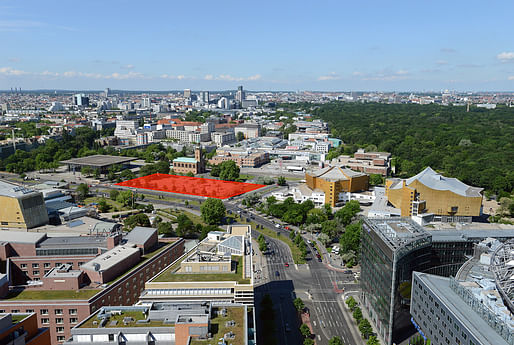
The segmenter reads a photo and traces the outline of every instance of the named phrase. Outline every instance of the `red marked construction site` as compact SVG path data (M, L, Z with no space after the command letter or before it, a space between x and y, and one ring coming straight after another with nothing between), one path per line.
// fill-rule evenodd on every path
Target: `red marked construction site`
M238 182L215 180L211 179L163 174L158 173L118 183L116 185L120 186L158 191L183 194L207 197L212 198L225 199L258 189L264 187L265 185Z

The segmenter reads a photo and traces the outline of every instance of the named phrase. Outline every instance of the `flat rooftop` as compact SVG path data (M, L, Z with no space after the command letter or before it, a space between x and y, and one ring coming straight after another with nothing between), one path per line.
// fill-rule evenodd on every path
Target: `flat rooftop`
M81 268L86 270L95 271L104 271L109 269L116 265L122 261L136 253L140 252L139 248L135 247L135 245L128 245L120 245L98 256L82 265Z
M105 155L93 155L91 156L83 157L66 160L60 162L60 163L70 165L86 166L105 167L117 164L121 164L133 161L137 159L133 157L128 157Z
M18 197L30 194L39 194L39 192L11 183L4 181L0 180L0 196L14 197Z
M419 239L428 238L432 236L420 226L409 218L387 218L383 219L379 218L366 218L365 223L373 229L393 251L409 243Z
M216 340L224 337L225 334L232 333L234 337L226 340L226 343L234 345L245 345L247 331L245 321L247 317L246 312L246 306L240 306L228 307L221 306L213 308L213 316L210 321L210 329L212 332L212 339ZM205 345L218 342L214 341L202 340L194 338L190 341L190 345Z
M462 320L466 322L468 330L478 339L480 344L487 345L507 345L507 342L500 336L454 291L450 286L450 278L448 278L422 273L415 272L419 280L423 281L427 287L431 290L434 295L441 300L451 313L453 313L457 319Z
M0 242L24 243L31 244L36 244L42 242L46 237L46 233L38 233L22 231L16 231L0 230Z

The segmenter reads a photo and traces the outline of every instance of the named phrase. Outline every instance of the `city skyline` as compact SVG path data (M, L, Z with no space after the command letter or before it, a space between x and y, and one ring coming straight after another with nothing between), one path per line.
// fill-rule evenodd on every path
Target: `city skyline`
M279 3L261 2L258 6L227 1L222 4L206 2L192 4L155 1L142 6L115 1L107 3L92 1L84 13L72 5L64 3L17 2L8 0L0 3L0 37L8 49L0 59L0 90L8 90L12 87L20 87L25 90L40 89L100 90L106 87L125 90L178 90L188 88L195 90L229 90L243 84L248 90L304 90L337 91L362 90L393 91L453 90L464 91L509 91L514 89L514 48L510 43L511 26L508 15L514 9L514 5L502 3L502 9L478 2L432 2L430 6L401 1L386 6L379 2L361 3L324 2L320 4L283 2Z

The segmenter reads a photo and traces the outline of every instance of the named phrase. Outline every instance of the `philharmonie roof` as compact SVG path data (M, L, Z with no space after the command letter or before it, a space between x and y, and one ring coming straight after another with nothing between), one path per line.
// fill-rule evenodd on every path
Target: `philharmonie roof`
M314 177L320 178L325 180L332 181L347 180L354 177L365 176L366 174L354 171L346 168L338 167L327 167L316 171L311 175Z
M416 180L428 187L435 190L446 191L446 190L462 196L471 197L482 197L480 193L483 189L481 188L469 186L455 178L449 178L435 172L432 168L428 167L418 174L406 180L406 184L407 186L411 184ZM394 189L398 189L402 188L402 180L398 180L389 188Z
M10 183L4 181L0 181L0 196L15 197L15 198L21 196L28 194L34 194L39 193L39 192L29 189L25 188L25 187Z

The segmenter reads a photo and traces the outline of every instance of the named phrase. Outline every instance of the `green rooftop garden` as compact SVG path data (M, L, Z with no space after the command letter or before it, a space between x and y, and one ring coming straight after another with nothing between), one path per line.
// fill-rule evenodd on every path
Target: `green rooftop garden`
M229 273L174 273L180 268L180 262L176 263L156 277L152 282L184 282L207 281L236 281L241 284L250 284L250 279L244 279L244 261L243 257L236 256L232 256L232 261L236 262L236 271Z
M83 300L87 300L102 290L98 289L82 289L77 291L73 290L30 290L26 289L21 291L14 291L10 292L6 299L11 300L60 300L64 299Z
M21 314L11 314L12 320L12 324L15 324L21 321L29 316L29 314L27 313L23 313Z
M132 327L154 327L165 326L169 327L172 325L168 324L164 325L162 320L152 320L148 322L142 323L137 323L137 321L142 320L146 320L146 315L141 311L125 311L123 309L121 315L112 315L108 318L106 324L101 328L109 328ZM81 323L80 328L98 328L101 320L97 318L98 314L94 314L82 324ZM127 317L131 318L135 321L129 322L126 326L123 321ZM111 321L116 321L116 323L111 325ZM94 321L97 321L97 324L94 324Z
M240 307L227 307L227 316L217 316L211 319L210 326L210 332L212 332L212 340L201 340L193 338L190 343L190 345L202 345L213 344L213 338L217 342L218 339L224 337L224 334L231 332L235 334L235 339L227 339L228 343L234 345L245 345L244 314L244 308ZM226 321L235 321L235 326L226 326ZM220 309L216 308L213 310Z

